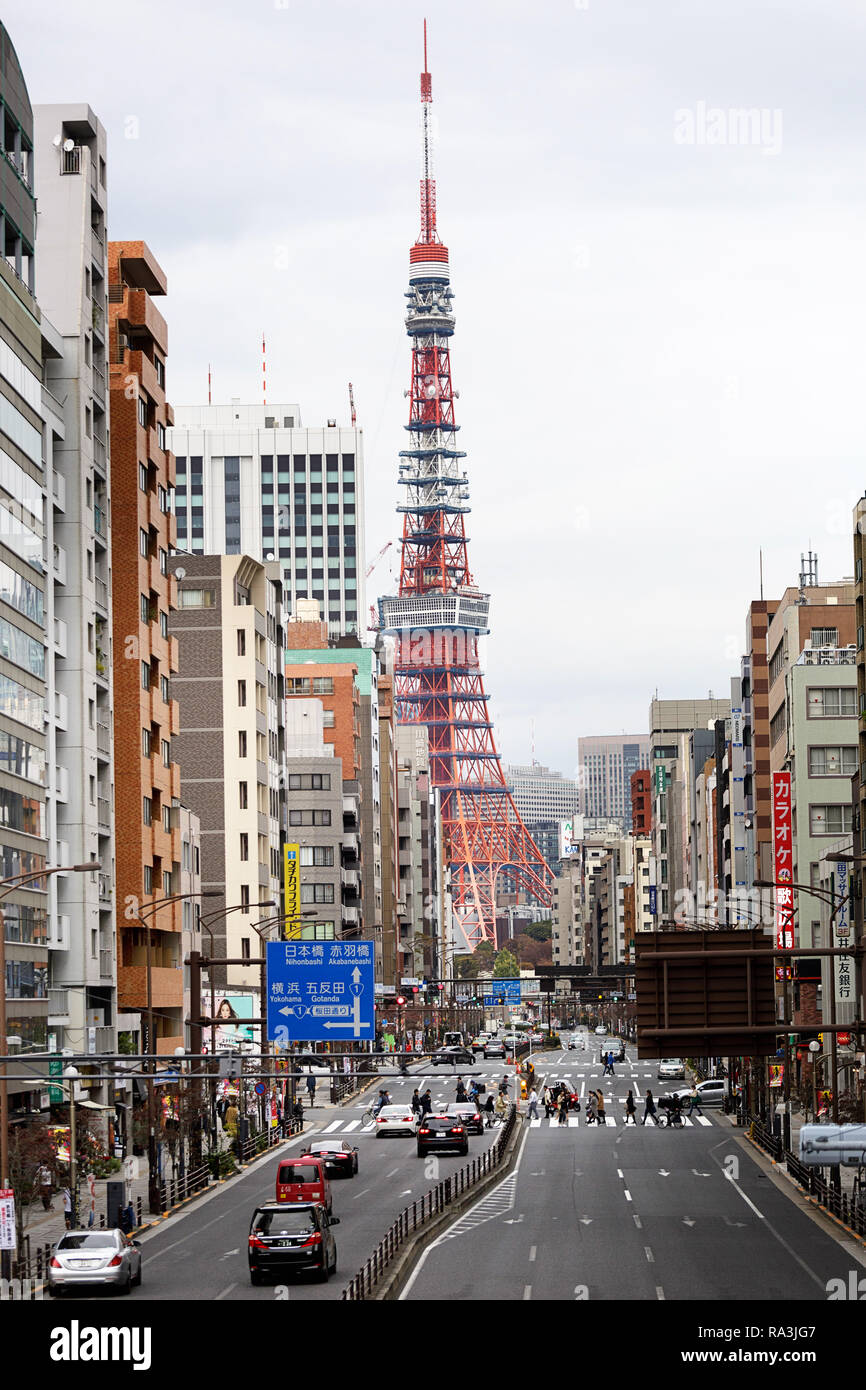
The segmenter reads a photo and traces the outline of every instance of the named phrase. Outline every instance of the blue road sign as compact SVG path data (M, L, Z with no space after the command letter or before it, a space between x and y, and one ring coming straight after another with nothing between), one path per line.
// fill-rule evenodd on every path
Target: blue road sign
M489 1007L506 1005L521 1004L521 979L502 979L494 982L488 987L491 992L484 995L484 1004Z
M278 1043L370 1039L375 1036L374 1015L374 959L372 942L300 941L267 942L267 1029L269 1039Z

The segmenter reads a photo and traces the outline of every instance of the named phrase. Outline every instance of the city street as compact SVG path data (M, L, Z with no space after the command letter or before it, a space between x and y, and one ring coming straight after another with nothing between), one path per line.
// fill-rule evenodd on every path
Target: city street
M827 1300L826 1282L866 1262L856 1248L843 1250L828 1226L806 1214L789 1184L774 1184L726 1116L716 1109L684 1121L684 1130L625 1125L625 1097L631 1085L638 1100L648 1088L656 1099L682 1083L657 1082L657 1064L638 1060L629 1046L627 1063L617 1065L615 1079L603 1078L597 1051L557 1054L544 1059L548 1077L567 1077L577 1082L583 1110L564 1128L555 1119L526 1122L517 1170L437 1239L421 1260L402 1297L409 1299L596 1300ZM589 1085L605 1091L607 1126L586 1125L585 1097Z

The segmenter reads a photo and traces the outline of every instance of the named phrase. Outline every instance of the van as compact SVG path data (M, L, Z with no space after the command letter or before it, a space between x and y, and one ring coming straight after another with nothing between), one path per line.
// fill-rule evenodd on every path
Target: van
M281 1160L278 1165L276 1181L276 1201L281 1202L322 1202L330 1216L332 1209L332 1200L330 1183L326 1173L324 1158L308 1154Z
M453 1046L462 1047L464 1044L463 1032L458 1031L445 1032L442 1045L446 1047Z

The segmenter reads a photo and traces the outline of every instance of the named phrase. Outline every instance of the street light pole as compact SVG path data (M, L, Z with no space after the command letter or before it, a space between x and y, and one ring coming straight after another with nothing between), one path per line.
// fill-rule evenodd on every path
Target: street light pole
M71 1065L64 1069L64 1076L69 1082L70 1146L70 1175L71 1221L72 1229L76 1229L78 1214L78 1173L77 1150L75 1096L75 1085L80 1074L76 1068Z
M9 1161L9 1115L7 1069L8 1046L7 1041L5 926L5 915L0 908L0 1185L7 1190L11 1187ZM0 903L14 891L29 886L42 879L58 873L76 873L97 871L102 868L101 860L92 860L85 864L47 868L14 875L0 881ZM11 1251L5 1250L0 1253L0 1272L3 1278L8 1278L11 1271Z

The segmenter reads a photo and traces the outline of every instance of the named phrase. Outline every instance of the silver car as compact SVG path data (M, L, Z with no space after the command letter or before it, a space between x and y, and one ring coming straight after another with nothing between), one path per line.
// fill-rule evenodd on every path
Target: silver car
M132 1285L140 1285L142 1261L139 1244L129 1238L119 1229L68 1231L54 1248L48 1267L48 1293L55 1297L67 1289L92 1285L110 1285L125 1294L129 1293Z

